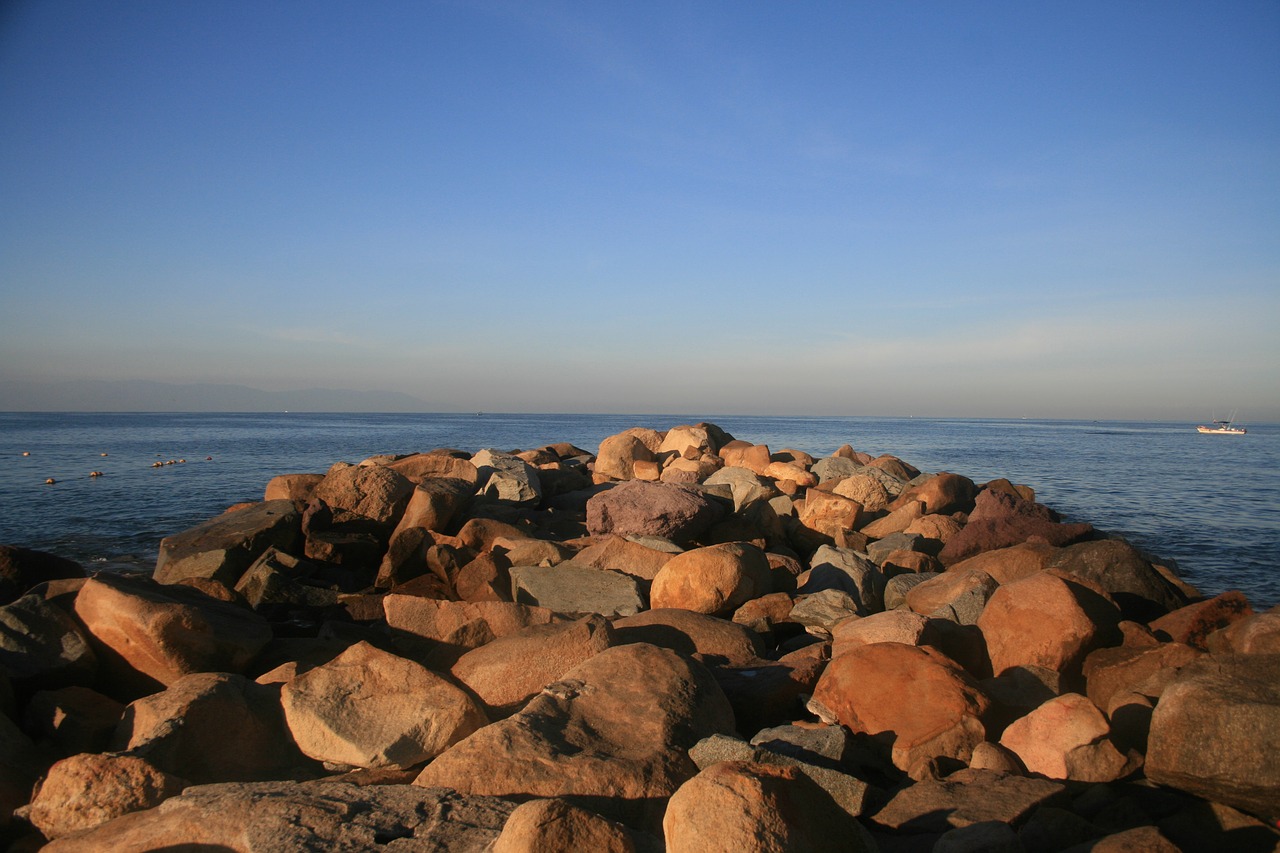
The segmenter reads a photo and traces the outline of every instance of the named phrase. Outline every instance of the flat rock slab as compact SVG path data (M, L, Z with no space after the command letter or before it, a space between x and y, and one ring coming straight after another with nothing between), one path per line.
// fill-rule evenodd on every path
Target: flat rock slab
M552 567L514 567L510 569L513 597L517 603L543 607L558 613L586 614L597 613L607 616L628 616L636 614L646 607L645 597L636 578L618 572L580 566L569 561Z
M915 834L945 832L954 828L992 821L1015 826L1039 805L1051 802L1066 790L1063 784L1047 780L1008 775L991 771L965 769L940 780L921 781L896 793L871 819L879 826L902 833Z
M374 851L428 853L486 850L497 839L516 803L491 797L463 796L451 791L406 785L358 785L324 781L204 785L191 788L153 809L123 816L86 833L59 839L42 849L56 853L176 849L236 850L242 853L273 853L284 850Z
M162 539L154 578L161 583L173 583L186 578L206 578L215 580L233 588L246 570L271 546L286 552L295 551L301 536L301 517L291 500L279 499L260 503L220 515L185 531Z

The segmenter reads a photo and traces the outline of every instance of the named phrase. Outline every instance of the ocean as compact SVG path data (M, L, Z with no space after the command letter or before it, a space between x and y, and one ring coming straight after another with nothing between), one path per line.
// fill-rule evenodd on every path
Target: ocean
M927 472L951 471L981 482L1001 476L1034 487L1038 499L1071 521L1087 521L1175 564L1183 577L1208 595L1239 588L1259 610L1280 604L1280 424L1249 425L1246 436L1200 435L1192 424L1106 421L637 415L445 414L0 413L0 542L44 550L79 561L90 569L152 569L161 537L189 528L236 502L261 499L267 481L278 473L323 472L335 461L355 462L378 453L409 453L442 447L513 450L567 441L594 453L603 438L635 425L661 429L709 420L742 440L824 456L846 443L873 456L888 452Z

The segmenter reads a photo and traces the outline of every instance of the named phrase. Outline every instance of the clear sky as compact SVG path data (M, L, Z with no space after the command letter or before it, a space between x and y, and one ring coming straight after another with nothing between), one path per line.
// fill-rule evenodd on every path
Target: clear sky
M0 4L0 380L122 379L235 383L271 390L323 387L393 390L421 397L428 411L668 412L1204 419L1237 407L1248 421L1280 421L1280 2L1199 2L374 2L6 0Z

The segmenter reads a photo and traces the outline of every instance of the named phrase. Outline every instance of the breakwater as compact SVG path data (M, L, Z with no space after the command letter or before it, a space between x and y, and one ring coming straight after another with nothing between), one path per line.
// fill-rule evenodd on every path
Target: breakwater
M8 832L30 846L53 839L50 849L141 849L185 842L264 851L308 843L362 850L400 841L405 849L831 849L1066 849L1076 844L1274 845L1277 796L1280 618L1237 592L1206 596L1152 554L1047 507L1024 482L918 469L910 459L843 445L822 456L752 440L703 424L619 430L588 449L567 441L528 449L387 454L272 478L261 496L162 540L154 575L84 574L77 565L19 548L4 551L9 645L3 659L13 692ZM1245 732L1234 722L1244 710L1264 724Z

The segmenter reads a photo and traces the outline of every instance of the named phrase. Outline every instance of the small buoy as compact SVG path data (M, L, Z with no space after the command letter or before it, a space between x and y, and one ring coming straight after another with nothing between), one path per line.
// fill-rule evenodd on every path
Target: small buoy
M151 467L156 468L162 467L164 463L160 462L161 461L157 461L153 463Z
M186 459L184 458L180 459L179 458L178 463L181 464L186 463Z
M29 457L31 455L30 452L25 452L25 451L21 454L25 457Z
M53 478L50 478L46 479L45 484L50 485L56 484L56 480Z
M206 461L212 461L213 457L211 456L207 456L206 459Z
M100 455L103 457L107 457L109 453L103 452Z
M98 471L92 471L89 475L90 478L96 478L102 476L104 472Z

